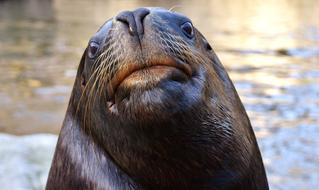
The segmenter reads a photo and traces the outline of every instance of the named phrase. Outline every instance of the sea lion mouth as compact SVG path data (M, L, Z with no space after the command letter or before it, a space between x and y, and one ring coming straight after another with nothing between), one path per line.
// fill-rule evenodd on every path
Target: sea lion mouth
M151 81L147 81L150 77L153 81L158 80L164 78L168 78L172 80L179 81L184 81L191 78L193 74L193 70L189 64L177 58L165 57L167 58L156 58L156 60L152 60L145 64L135 63L128 64L123 67L117 71L110 81L107 89L108 93L108 104L113 105L115 102L115 96L120 86L124 83L127 85L127 83L133 84L135 80L144 81L147 83Z

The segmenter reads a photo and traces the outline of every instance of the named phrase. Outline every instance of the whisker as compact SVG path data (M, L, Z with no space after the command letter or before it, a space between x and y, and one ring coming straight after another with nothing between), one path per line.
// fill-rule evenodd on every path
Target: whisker
M182 5L175 5L173 6L167 10L174 12L174 9L177 8L182 8Z

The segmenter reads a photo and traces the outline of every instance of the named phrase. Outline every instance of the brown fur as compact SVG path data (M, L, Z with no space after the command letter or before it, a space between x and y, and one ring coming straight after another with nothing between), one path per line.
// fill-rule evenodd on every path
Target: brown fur
M210 50L209 45L203 36L194 28L194 38L186 38L178 27L180 23L190 20L184 16L154 7L144 19L143 34L139 33L132 35L128 34L127 25L118 21L109 26L110 21L100 28L92 40L100 40L101 45L99 56L93 59L88 58L88 47L81 60L64 122L62 127L47 184L46 189L208 189L215 190L230 189L261 190L268 189L266 176L260 153L249 119L233 85L226 72L214 52ZM147 71L138 74L148 82L130 86L128 82L120 85L115 89L121 71L136 68L148 67L155 63L168 62L173 58L184 64L188 64L192 72L187 81L184 76L177 78L169 72L162 74L161 81ZM133 13L136 23L139 11ZM109 106L112 101L113 106Z

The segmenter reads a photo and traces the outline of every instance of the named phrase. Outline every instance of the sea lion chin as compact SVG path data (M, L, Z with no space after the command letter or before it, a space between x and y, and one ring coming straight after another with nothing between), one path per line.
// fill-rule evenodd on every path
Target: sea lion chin
M204 36L194 27L190 19L178 13L161 8L140 8L133 11L123 11L113 18L105 22L89 41L81 59L68 107L57 145L47 184L46 189L184 189L229 189L262 190L269 188L260 152L248 117L236 91L224 68Z
M171 94L168 87L174 87L176 92L178 88L183 89L187 82L189 82L193 76L192 70L189 65L178 60L175 60L167 56L165 59L158 59L150 62L145 66L141 64L132 65L128 64L125 69L120 70L117 74L115 74L110 84L110 88L115 90L109 90L114 93L109 96L114 98L111 98L108 103L110 111L114 113L119 106L123 106L123 109L130 109L132 104L138 105L142 108L148 105L150 106L156 104L162 105L165 100L167 95Z

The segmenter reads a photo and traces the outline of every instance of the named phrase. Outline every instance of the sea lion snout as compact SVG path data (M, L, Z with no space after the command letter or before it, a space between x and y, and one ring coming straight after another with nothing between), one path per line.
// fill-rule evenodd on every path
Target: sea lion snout
M116 20L122 22L127 25L128 25L130 35L142 35L144 32L143 26L143 22L144 18L151 12L146 8L140 8L133 11L124 11L120 13L116 16Z
M140 119L140 115L148 113L152 116L159 115L154 112L163 113L162 109L169 110L177 109L168 113L179 112L185 110L201 101L203 93L207 91L205 83L209 83L206 76L206 66L210 70L214 70L209 63L212 61L206 56L203 43L203 37L195 28L189 18L180 14L161 8L157 8L148 7L134 10L121 12L104 24L90 40L87 50L87 55L83 63L84 68L82 74L84 81L85 96L89 88L91 92L87 95L88 99L92 98L94 94L101 94L95 102L103 101L107 101L107 109L110 113L125 112L131 112L123 115L135 115L132 120ZM144 106L150 108L145 111Z

